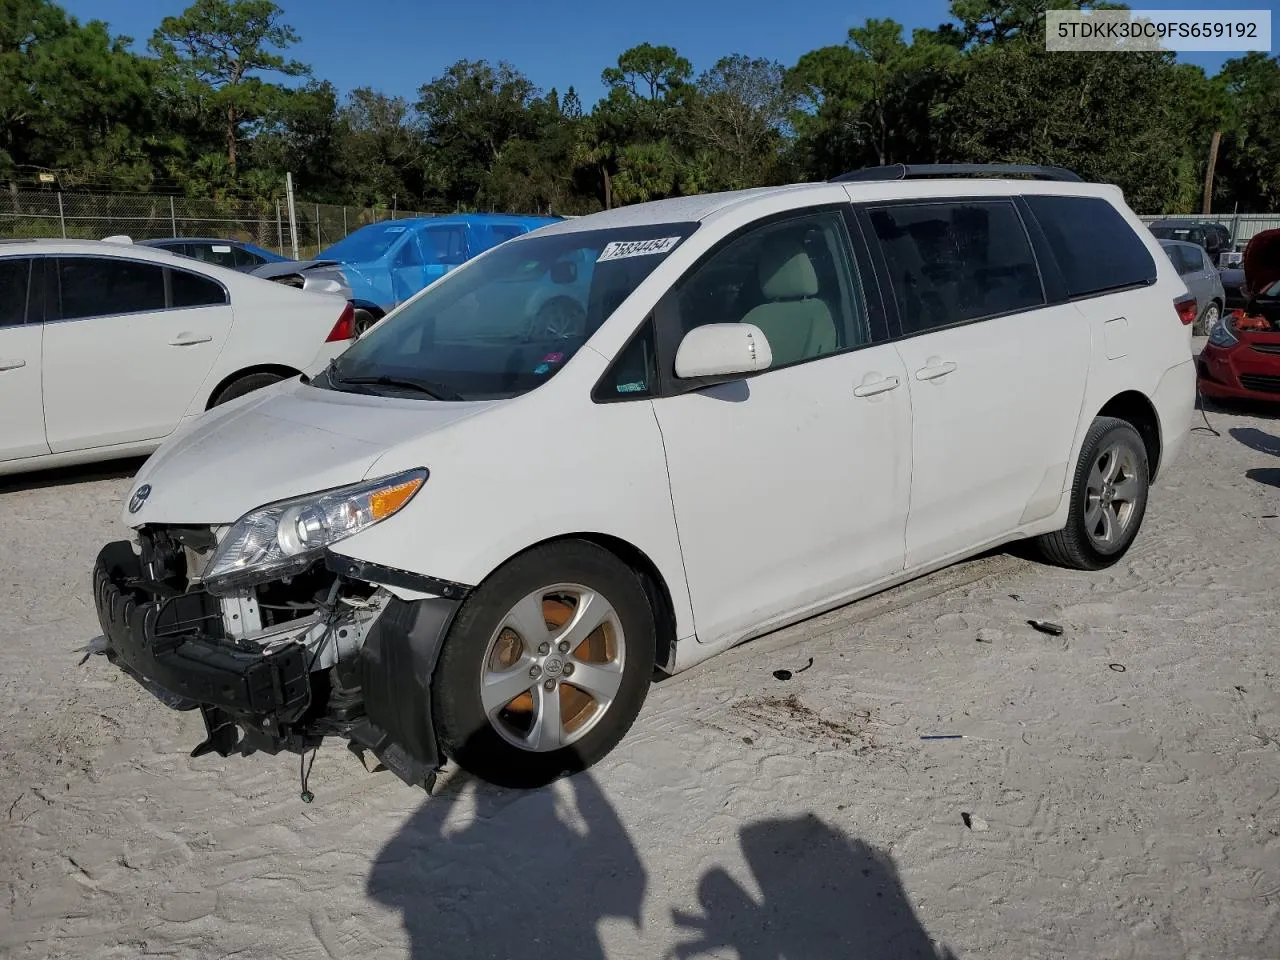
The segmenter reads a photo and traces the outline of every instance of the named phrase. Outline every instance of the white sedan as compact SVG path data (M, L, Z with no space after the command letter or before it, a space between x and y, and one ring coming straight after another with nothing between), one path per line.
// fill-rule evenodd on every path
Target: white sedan
M225 401L322 365L347 346L355 333L350 305L340 297L308 293L227 269L128 242L39 240L0 243L0 474L149 453L184 422Z

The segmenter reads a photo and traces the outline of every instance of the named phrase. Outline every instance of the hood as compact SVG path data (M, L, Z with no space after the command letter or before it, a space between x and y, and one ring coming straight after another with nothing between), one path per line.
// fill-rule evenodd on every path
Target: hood
M141 468L126 498L125 523L131 526L153 523L204 525L231 523L251 509L278 500L355 483L366 477L382 455L396 446L508 402L500 401L453 403L361 395L310 387L295 380L246 395L202 415L168 439ZM128 513L128 503L144 484L151 488L138 512Z
M1245 249L1242 263L1246 287L1251 292L1260 292L1280 279L1280 229L1264 230L1252 237Z

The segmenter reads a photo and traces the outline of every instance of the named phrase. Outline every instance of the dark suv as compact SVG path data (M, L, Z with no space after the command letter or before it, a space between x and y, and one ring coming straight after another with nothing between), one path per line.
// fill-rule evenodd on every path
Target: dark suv
M1205 249L1216 266L1222 253L1228 251L1231 246L1231 231L1224 225L1215 221L1188 219L1168 219L1154 222L1150 226L1151 231L1159 240L1173 240L1193 243Z

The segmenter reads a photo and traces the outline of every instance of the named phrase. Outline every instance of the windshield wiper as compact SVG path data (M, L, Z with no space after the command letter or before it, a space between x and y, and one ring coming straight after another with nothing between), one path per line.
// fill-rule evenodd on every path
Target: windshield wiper
M339 377L335 376L330 378L339 384L362 385L372 385L405 388L413 390L440 401L463 401L462 396L443 385L432 381L414 378L384 375L373 376Z

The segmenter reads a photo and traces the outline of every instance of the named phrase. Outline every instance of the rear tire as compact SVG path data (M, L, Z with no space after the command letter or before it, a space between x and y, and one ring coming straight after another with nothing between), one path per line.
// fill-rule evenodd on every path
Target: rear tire
M648 693L657 647L654 616L640 577L606 549L585 541L565 540L529 550L496 571L465 600L449 630L431 684L433 719L444 753L474 775L503 787L534 788L590 767L613 749L634 722Z
M1221 309L1217 301L1211 301L1196 322L1193 333L1198 336L1208 336L1221 317Z
M281 374L267 372L260 372L243 376L231 382L218 393L210 404L210 409L226 402L285 379Z
M1134 427L1124 420L1099 416L1092 423L1086 435L1074 476L1067 524L1062 530L1036 538L1035 545L1045 560L1056 565L1079 570L1099 570L1116 563L1129 549L1142 523L1148 498L1150 475L1145 445Z
M353 326L357 337L362 335L383 316L365 308L355 308L353 315Z

